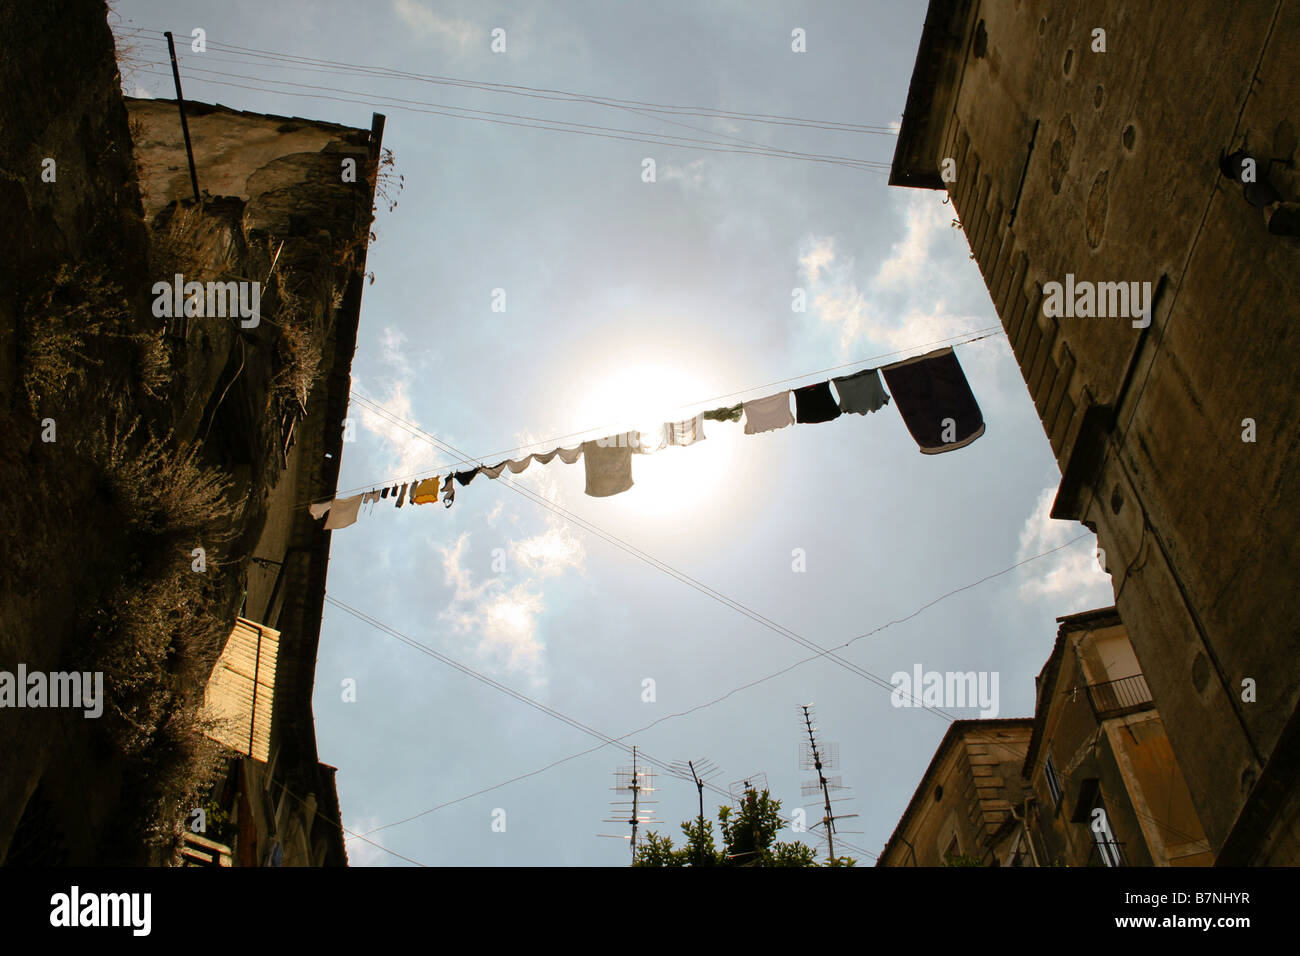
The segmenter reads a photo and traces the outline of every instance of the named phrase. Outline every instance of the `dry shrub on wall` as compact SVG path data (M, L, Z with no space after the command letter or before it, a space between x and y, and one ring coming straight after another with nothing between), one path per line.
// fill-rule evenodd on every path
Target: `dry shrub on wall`
M312 388L319 375L322 361L321 331L313 320L310 301L307 297L291 291L285 276L277 266L275 277L279 305L274 324L278 326L278 336L276 345L277 367L271 379L268 399L280 411L290 410L295 402L305 407Z
M88 263L64 264L45 286L29 298L24 309L21 338L21 364L24 388L31 408L36 413L47 400L65 401L72 395L93 387L92 397L100 408L124 410L134 407L132 386L152 397L159 397L171 381L170 363L161 329L145 332L132 332L128 303L121 287L108 278L103 267ZM102 367L106 372L92 376L91 371Z
M200 711L209 670L228 634L220 584L219 548L232 539L235 514L229 500L230 482L219 470L199 464L195 448L186 453L170 447L169 438L133 441L135 427L105 432L96 453L114 506L128 534L129 551L118 583L90 614L86 669L104 671L106 692L105 729L126 759L126 787L130 792L131 820L122 824L153 845L175 838L177 815L209 788L221 761L218 747L201 734ZM202 547L202 565L193 550Z

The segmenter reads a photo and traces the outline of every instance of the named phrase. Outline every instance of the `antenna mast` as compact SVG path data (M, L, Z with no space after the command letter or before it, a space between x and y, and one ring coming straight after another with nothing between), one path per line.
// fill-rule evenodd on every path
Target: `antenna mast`
M832 743L825 751L818 747L813 720L812 704L802 706L802 716L808 739L801 769L817 771L818 781L804 784L802 790L805 795L822 791L824 816L821 822L828 844L829 858L832 862L837 859L834 850L833 837L836 830L836 819L856 818L857 814L842 814L837 817L833 811L830 790L842 790L843 786L839 777L827 778L823 772L823 768L832 769L838 765L838 747Z
M637 762L637 749L634 745L632 749L633 762L631 766L618 769L615 773L616 783L611 789L616 792L630 792L631 800L615 800L611 802L614 815L602 822L630 824L630 836L607 834L598 834L598 836L629 840L632 857L635 862L639 826L644 823L650 823L653 810L645 809L645 805L657 802L647 796L657 789L653 786L654 771L650 769L642 769Z

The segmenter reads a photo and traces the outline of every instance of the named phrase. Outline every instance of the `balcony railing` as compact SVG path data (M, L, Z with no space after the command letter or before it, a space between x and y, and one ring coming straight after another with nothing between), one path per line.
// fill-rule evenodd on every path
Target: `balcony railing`
M1143 675L1139 674L1114 680L1089 685L1087 689L1091 705L1098 720L1122 715L1142 710L1154 708L1152 695Z

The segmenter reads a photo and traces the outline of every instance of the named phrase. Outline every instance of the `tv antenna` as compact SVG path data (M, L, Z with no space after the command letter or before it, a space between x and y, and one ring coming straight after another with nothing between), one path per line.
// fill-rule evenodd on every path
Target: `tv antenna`
M733 781L729 786L729 792L733 801L738 805L742 805L745 799L745 795L750 789L760 793L769 789L766 773L759 772L737 781Z
M711 760L702 759L691 761L675 761L670 768L670 773L683 780L691 780L697 788L699 803L699 810L698 823L701 840L704 832L704 816L703 793L707 780L721 771ZM702 862L697 856L697 864Z
M833 842L837 820L853 818L859 814L835 814L832 807L831 791L845 790L840 777L827 778L823 771L827 769L837 769L839 764L838 744L827 744L819 747L816 737L817 728L813 722L814 716L812 704L801 706L803 722L809 741L801 747L800 770L816 770L817 780L804 783L801 787L801 793L806 796L821 791L823 798L823 819L810 830L822 825L824 835L827 841L829 857L832 861L836 859ZM846 798L838 798L835 803Z
M627 823L630 827L630 835L599 834L597 836L629 840L633 861L636 853L638 830L640 825L654 822L651 817L654 811L645 806L657 802L646 795L657 791L653 784L654 770L637 764L637 748L633 745L632 752L633 762L631 766L615 770L615 786L609 789L621 794L630 794L630 799L616 799L611 802L613 816L602 821L609 823Z

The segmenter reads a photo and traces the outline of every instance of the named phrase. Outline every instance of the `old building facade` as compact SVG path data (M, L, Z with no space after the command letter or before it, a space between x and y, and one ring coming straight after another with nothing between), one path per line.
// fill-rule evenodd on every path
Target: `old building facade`
M894 185L948 190L1063 475L1052 517L1078 520L1097 533L1118 606L1218 864L1300 862L1300 682L1294 679L1300 636L1288 609L1299 571L1300 392L1295 388L1296 306L1300 293L1300 240L1275 234L1241 183L1221 173L1220 158L1244 148L1261 159L1257 173L1288 200L1300 199L1294 105L1300 98L1293 52L1300 39L1300 2L1264 0L1228 5L1199 0L1178 7L1070 0L931 0L890 177Z
M267 327L186 330L188 340L211 335L217 342L190 348L192 352L217 355L210 362L191 356L192 375L205 377L200 394L213 396L198 419L223 465L266 490L246 510L259 519L241 544L245 588L233 641L244 631L266 632L246 677L267 666L274 674L269 706L248 707L245 725L263 720L262 733L251 732L217 794L234 865L347 865L333 767L318 760L311 703L331 534L307 512L307 503L333 496L340 466L374 192L380 161L384 117L376 113L370 130L189 102L185 104L204 208L197 242L226 274L252 275L266 283ZM166 220L193 206L187 156L174 101L128 99L147 219L156 233L173 227ZM292 306L292 320L314 338L318 362L297 391L271 407L272 432L258 436L282 363L251 369L245 355L277 336Z
M878 859L877 866L941 866L957 861L983 865L1028 865L1023 823L1024 785L1021 774L1033 724L1031 718L956 720L951 724L902 817Z
M1035 861L1044 866L1179 866L1212 864L1213 857L1163 724L1117 611L1112 607L1060 618L1057 641L1037 680L1036 715L1022 774L1031 788L1024 815Z

